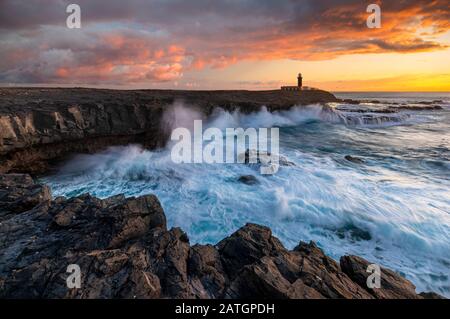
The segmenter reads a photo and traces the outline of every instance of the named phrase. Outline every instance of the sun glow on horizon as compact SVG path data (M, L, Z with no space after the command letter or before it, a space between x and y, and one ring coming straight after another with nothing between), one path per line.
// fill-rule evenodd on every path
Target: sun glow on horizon
M48 0L50 9L20 0L3 0L0 5L0 86L74 86L134 89L248 89L253 90L274 89L295 83L296 73L301 72L304 76L304 85L334 91L450 91L450 11L447 0L399 2L378 2L381 8L381 28L368 28L366 5L357 0L329 2L326 6L317 1L264 2L249 0L244 4L237 2L224 6L218 1L206 7L200 2L175 0L170 3L132 0L112 6L109 10L103 10L91 1L80 0L83 21L81 28L73 30L65 26L66 8L62 1Z

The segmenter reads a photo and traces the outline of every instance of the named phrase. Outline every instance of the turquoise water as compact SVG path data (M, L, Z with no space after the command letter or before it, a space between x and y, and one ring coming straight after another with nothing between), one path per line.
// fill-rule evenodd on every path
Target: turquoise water
M287 247L292 248L300 241L314 240L330 255L336 259L345 254L356 254L400 272L416 285L419 291L430 290L450 296L450 94L408 93L348 93L336 95L343 98L377 100L382 103L364 103L360 105L332 104L327 108L317 105L271 114L265 110L249 115L237 113L217 112L206 125L222 128L231 127L280 127L280 153L296 166L282 166L276 175L261 176L257 167L241 164L176 164L171 161L169 149L153 152L142 149L138 146L115 147L94 155L79 155L64 164L56 174L42 179L52 187L54 195L75 196L87 192L102 198L122 193L131 196L153 193L158 196L166 213L169 226L180 226L188 233L191 243L216 243L249 221L269 226ZM442 109L417 111L404 108L397 112L383 112L382 109L410 106L423 106L426 101L440 105ZM183 108L174 114L183 114L175 122L188 124L196 115ZM254 175L260 183L248 186L238 181L240 175ZM346 155L361 158L363 163L355 163L345 159Z

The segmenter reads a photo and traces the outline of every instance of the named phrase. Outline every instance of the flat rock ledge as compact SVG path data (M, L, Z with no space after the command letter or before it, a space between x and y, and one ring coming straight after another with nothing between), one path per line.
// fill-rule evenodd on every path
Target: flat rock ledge
M52 198L49 186L36 184L30 176L25 174L0 174L0 298L355 298L440 298L436 293L416 294L414 285L393 271L382 268L381 289L369 289L366 285L368 261L356 256L343 256L339 263L328 257L313 242L307 243L301 242L292 250L286 249L277 238L273 236L269 228L253 224L247 224L215 245L190 245L188 237L180 228L167 229L165 214L157 198L153 194L129 199L121 195L102 200L86 194L75 198ZM69 275L66 271L69 264L78 264L81 271L81 288L68 288L66 282Z

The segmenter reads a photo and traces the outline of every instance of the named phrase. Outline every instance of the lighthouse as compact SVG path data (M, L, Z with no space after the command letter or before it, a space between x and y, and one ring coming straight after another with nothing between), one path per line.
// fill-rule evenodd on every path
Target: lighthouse
M297 80L297 86L281 86L281 90L284 91L304 91L317 90L319 89L307 86L303 86L303 78L301 73L298 73Z
M298 86L300 90L302 87L302 75L303 74L299 73L297 78L298 82Z
M281 86L281 90L286 91L301 91L305 89L309 89L310 88L304 87L302 82L303 78L301 73L298 73L297 80L297 86Z

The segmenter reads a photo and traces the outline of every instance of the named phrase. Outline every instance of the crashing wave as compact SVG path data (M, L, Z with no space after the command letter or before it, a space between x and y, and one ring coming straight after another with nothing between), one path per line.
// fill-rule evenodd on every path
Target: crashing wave
M386 111L366 110L360 110L362 109L354 110L332 108L334 107L327 105L322 108L322 110L324 113L324 118L336 122L336 120L346 125L376 125L395 124L402 123L410 118L410 114L404 113L395 113L394 111L384 112Z

